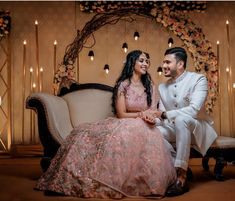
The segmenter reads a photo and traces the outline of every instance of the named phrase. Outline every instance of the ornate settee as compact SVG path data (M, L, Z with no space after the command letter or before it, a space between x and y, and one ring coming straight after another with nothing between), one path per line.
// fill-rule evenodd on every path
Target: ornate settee
M43 171L46 171L50 163L50 161L55 155L60 145L73 128L84 122L93 122L113 115L111 105L112 87L106 85L93 83L83 84L72 83L70 88L62 88L59 95L55 96L47 93L33 93L27 98L26 105L27 108L32 109L37 113L38 119L38 123L39 135L44 151L41 161L41 167ZM235 160L235 138L224 137L220 136L213 144L207 152L206 156L202 159L202 165L205 170L209 170L208 161L211 157L215 158L216 162L214 170L215 178L218 180L223 180L222 171L227 162ZM200 158L203 156L192 148L190 156L192 158Z

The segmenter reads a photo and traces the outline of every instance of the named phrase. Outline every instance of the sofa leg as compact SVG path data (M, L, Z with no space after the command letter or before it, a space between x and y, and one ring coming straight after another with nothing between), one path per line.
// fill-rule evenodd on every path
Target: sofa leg
M202 166L205 171L209 171L209 167L208 163L209 161L209 157L203 157L202 160Z
M46 171L50 165L51 161L51 158L49 157L43 157L40 162L40 166L41 166L43 172L47 172Z
M223 168L225 167L227 163L224 159L224 158L220 156L221 157L216 158L216 163L214 168L214 172L215 178L217 181L224 181L224 177L222 173L223 172Z

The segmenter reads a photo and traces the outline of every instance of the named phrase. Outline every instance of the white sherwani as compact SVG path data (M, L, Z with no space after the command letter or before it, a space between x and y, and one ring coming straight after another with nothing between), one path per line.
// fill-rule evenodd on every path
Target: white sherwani
M188 130L193 134L188 140L194 144L196 144L196 149L204 156L206 152L217 136L215 131L212 126L213 123L207 114L205 110L204 105L207 95L208 91L208 86L206 77L204 75L185 71L182 75L175 80L170 79L165 83L159 85L160 99L159 109L166 112L167 120L160 123L159 128L162 133L166 139L172 142L176 140L176 147L177 145L177 135L184 134ZM175 127L178 122L184 126L184 122L186 122L184 128L180 127L177 128ZM185 170L187 165L188 159L184 159L186 160L185 165L183 165ZM188 137L186 135L180 138L181 140ZM189 158L189 153L185 155ZM188 147L187 151L191 149ZM176 159L177 161L177 154ZM178 147L177 150L178 153Z

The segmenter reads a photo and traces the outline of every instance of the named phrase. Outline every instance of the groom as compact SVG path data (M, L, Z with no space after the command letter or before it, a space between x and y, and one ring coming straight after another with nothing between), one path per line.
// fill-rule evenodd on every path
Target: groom
M205 111L204 104L206 100L208 89L207 79L204 75L186 71L187 54L184 48L179 47L175 47L166 50L163 62L164 77L170 78L165 83L159 85L160 98L159 109L160 111L155 114L155 116L162 120L158 123L158 127L166 140L176 143L176 156L174 164L177 171L177 180L173 185L169 187L166 193L167 196L174 196L183 194L189 190L187 183L186 173L187 171L190 152L190 147L191 143L195 144L198 151L203 155L205 155L208 149L215 139L218 136L212 126L212 122Z

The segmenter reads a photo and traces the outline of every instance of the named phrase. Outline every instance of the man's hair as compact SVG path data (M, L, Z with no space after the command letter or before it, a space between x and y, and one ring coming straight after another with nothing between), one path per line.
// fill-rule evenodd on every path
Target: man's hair
M173 54L174 54L177 61L177 62L182 61L184 62L184 68L186 68L187 60L187 54L184 48L180 47L172 47L174 48L170 48L166 50L164 55Z

